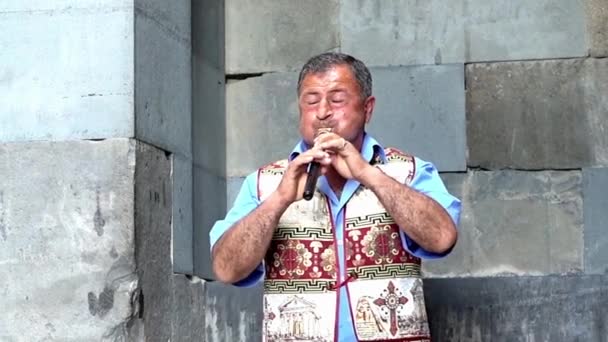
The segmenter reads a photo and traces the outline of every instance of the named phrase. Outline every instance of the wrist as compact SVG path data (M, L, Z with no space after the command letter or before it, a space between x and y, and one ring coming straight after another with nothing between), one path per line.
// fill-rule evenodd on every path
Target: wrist
M384 173L378 168L367 164L361 171L358 176L357 179L360 183L366 187L371 189L376 182L376 180Z
M269 205L282 211L286 210L294 201L284 196L279 192L275 191L267 198L265 202L267 202Z

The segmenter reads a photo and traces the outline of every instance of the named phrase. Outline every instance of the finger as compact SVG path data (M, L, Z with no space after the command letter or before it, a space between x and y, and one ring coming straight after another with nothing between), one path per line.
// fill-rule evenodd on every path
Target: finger
M322 164L326 164L330 162L329 154L318 147L316 147L305 152L301 154L297 157L290 163L293 167L297 167L308 164L313 161L318 162Z
M347 140L343 138L337 138L339 139L334 139L327 141L324 142L319 145L319 147L325 150L340 151L342 151L346 149L348 145L349 144Z

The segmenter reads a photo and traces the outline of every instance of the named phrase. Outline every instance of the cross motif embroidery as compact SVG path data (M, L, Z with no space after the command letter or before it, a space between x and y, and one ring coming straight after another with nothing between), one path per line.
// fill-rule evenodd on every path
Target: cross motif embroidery
M400 305L406 304L409 300L404 296L399 296L400 294L396 289L392 281L390 281L388 285L387 290L384 290L381 298L377 298L373 303L380 307L385 307L389 310L390 316L390 331L393 336L395 336L398 330L397 313L396 312Z

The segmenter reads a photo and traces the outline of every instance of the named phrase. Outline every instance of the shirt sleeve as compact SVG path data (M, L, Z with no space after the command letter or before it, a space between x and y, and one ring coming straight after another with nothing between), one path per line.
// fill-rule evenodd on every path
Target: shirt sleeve
M257 171L247 176L243 183L232 207L228 212L224 219L216 221L209 233L210 239L210 248L212 249L215 244L225 232L229 230L234 224L254 210L260 203L257 196ZM256 285L263 277L265 272L263 261L250 275L240 281L232 285L243 287L248 287Z
M449 193L440 177L436 168L432 163L416 158L415 159L415 174L410 186L415 190L430 197L440 204L448 213L457 227L459 225L461 209L461 201L457 198ZM423 259L434 259L443 257L449 254L451 250L441 253L436 253L425 250L410 238L405 232L401 231L401 236L404 247L413 255Z

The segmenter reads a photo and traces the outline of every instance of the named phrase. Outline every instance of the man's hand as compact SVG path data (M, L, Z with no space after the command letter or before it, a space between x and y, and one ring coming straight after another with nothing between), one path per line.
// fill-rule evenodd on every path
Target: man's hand
M360 152L354 145L338 135L334 133L328 133L320 136L315 140L315 146L321 149L329 154L331 162L331 166L345 179L357 179L359 182L366 172L368 172L374 168L366 161L365 161Z
M310 162L315 161L321 165L322 170L332 163L331 162L330 154L322 150L319 146L316 146L302 153L291 161L288 166L276 191L280 198L284 203L289 204L302 199L307 177L307 167Z

